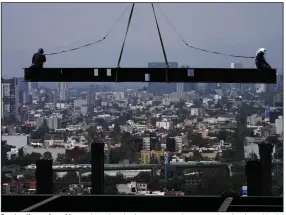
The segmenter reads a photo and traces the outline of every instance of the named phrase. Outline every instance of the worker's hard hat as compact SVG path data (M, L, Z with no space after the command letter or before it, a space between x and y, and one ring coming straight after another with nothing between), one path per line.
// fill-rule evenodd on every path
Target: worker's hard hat
M261 52L265 54L266 53L266 49L264 48L259 48L258 51L259 54Z
M43 53L44 53L44 52L43 48L39 48L38 51L38 52Z

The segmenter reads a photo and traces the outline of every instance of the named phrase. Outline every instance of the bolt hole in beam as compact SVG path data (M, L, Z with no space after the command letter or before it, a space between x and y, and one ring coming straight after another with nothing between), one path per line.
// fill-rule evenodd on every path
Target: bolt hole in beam
M145 82L149 82L150 80L150 74L145 74Z
M107 69L107 74L106 72L107 76L111 76L111 69Z
M98 69L94 69L94 76L99 76L98 71Z
M194 69L188 69L188 77L194 77Z

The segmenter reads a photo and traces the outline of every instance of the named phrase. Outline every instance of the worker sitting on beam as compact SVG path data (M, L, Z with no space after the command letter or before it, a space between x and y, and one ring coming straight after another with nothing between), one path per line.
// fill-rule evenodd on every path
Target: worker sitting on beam
M46 62L46 58L44 52L45 51L41 48L39 48L37 53L34 54L32 60L32 68L35 68L39 69L43 68L43 64Z
M258 70L272 69L271 68L271 66L266 62L265 57L264 57L266 53L266 49L265 48L262 48L258 49L255 59L255 63Z

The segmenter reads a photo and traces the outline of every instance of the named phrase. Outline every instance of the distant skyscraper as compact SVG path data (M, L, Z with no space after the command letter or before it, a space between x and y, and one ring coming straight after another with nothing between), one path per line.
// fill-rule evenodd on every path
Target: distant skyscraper
M1 95L2 99L1 106L1 113L2 117L5 116L15 115L19 120L19 85L18 80L17 78L13 78L11 79L2 79L1 88Z
M25 82L23 77L19 77L21 78L16 78L18 79L19 89L19 100L20 104L28 104L30 102L29 91L29 86L28 82Z
M58 87L62 90L66 90L67 88L67 83L65 82L61 82L59 83L60 87Z
M197 89L197 83L183 83L183 91L185 92L189 92ZM190 68L190 66L188 65L183 65L182 68Z
M231 68L238 69L239 69L243 68L243 64L240 62L238 61L234 63L231 63ZM244 89L244 88L241 83L237 83L236 85L231 85L236 88L239 94L242 94ZM246 86L245 88L247 88Z
M184 84L185 83L177 83L177 88L176 90L177 96L180 100L181 99L183 98Z
M36 82L28 82L28 85L29 97L35 98L37 96L38 88L38 83Z
M67 83L65 82L60 82L59 85L60 101L66 101L67 99L67 89L68 91L67 87Z
M148 92L153 94L156 95L168 94L171 93L176 92L176 84L174 83L149 83L148 86ZM166 66L165 62L152 62L148 63L148 68L165 68ZM169 68L178 68L178 62L169 62Z

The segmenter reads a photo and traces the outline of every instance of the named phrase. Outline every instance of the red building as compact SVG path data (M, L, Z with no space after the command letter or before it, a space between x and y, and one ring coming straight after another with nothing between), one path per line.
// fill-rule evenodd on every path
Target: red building
M67 156L72 158L81 157L85 155L87 153L86 148L77 147L73 147L75 148L67 150L66 151Z

